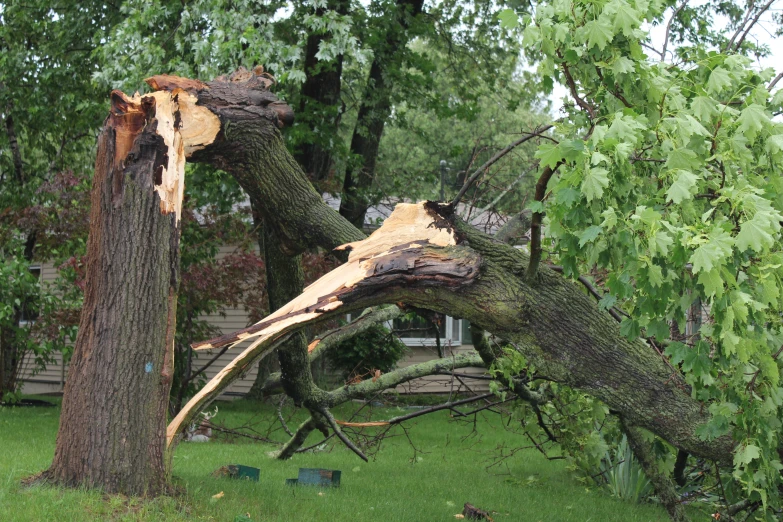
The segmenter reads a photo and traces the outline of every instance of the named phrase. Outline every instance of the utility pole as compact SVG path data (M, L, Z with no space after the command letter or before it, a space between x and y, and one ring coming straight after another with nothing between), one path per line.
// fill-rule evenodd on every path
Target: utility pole
M441 160L440 163L440 202L445 202L445 186L446 172L448 169L446 160Z

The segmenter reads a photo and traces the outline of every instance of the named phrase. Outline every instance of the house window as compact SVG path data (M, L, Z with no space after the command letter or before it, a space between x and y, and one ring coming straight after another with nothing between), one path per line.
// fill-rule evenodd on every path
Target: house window
M436 336L435 327L432 322L415 315L412 319L399 318L392 321L388 326L400 339L404 343L409 346L436 346ZM462 331L460 319L455 319L449 316L444 316L438 327L438 334L442 346L459 346L462 342L461 335Z
M411 319L399 318L386 322L385 326L390 330L405 344L409 346L436 346L435 328L431 322L416 315ZM445 316L438 329L441 347L462 345L463 332L467 330L468 323L464 320L452 318L451 316ZM347 314L347 321L351 322L359 314Z

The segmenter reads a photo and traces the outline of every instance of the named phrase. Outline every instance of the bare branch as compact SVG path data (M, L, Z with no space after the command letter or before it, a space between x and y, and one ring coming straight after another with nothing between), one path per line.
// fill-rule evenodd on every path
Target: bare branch
M459 192L451 202L450 205L456 208L456 206L469 188L482 173L505 155L516 147L536 137L540 137L547 131L553 127L551 124L537 129L512 143L497 153L475 171L465 182Z
M534 212L532 216L530 231L531 231L530 248L530 257L526 277L529 284L534 284L542 254L541 243L541 226L544 214L543 212ZM562 159L554 168L547 166L542 173L536 185L535 200L542 203L546 195L546 190L548 183L553 175L563 163Z
M689 0L684 0L676 9L668 21L666 28L662 51L660 53L661 58L660 61L662 62L665 60L671 27L674 21L687 4Z
M781 72L773 79L767 87L767 90L770 91L779 82L782 77L783 79L783 72Z
M723 50L724 53L727 53L733 46L735 41L739 36L742 32L744 28L751 16L755 5L755 0L751 0L746 13L745 17L740 25L726 46Z
M577 87L574 79L567 64L563 61L561 65L565 74L567 83L572 96L578 105L587 112L591 120L595 120L595 109L587 102L579 96ZM559 52L558 51L558 56L563 59Z
M328 408L324 407L319 410L325 417L327 421L332 428L333 431L342 442L358 456L368 463L368 459L364 453L357 447L354 444L342 431Z
M741 37L737 42L734 47L734 51L737 52L745 40L753 26L758 22L763 13L767 11L776 0L769 0L765 5L761 7L756 15L747 27Z

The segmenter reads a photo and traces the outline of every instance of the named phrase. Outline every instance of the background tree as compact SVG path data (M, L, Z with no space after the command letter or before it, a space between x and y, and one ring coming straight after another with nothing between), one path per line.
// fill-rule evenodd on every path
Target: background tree
M39 363L48 360L48 349L56 345L36 342L30 337L32 322L22 320L37 316L42 306L64 296L50 293L39 302L37 278L29 272L34 260L52 258L62 261L84 252L84 193L90 186L78 177L92 161L92 146L100 117L105 109L103 90L75 71L90 71L96 69L97 61L92 52L100 42L100 36L119 19L118 9L96 2L87 2L78 9L51 6L48 2L3 2L0 14L0 110L4 132L0 134L0 235L2 239L2 292L5 297L0 328L0 400L8 400L18 392L18 378L25 356L34 353ZM69 107L69 116L52 109ZM59 307L64 309L73 305L63 302ZM67 190L67 199L57 194ZM62 173L70 169L77 173Z

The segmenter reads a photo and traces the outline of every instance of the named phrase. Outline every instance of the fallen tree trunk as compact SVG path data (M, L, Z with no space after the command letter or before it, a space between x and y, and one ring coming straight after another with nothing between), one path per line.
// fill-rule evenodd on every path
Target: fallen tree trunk
M197 349L216 348L254 338L254 344L195 396L168 428L170 442L192 416L223 390L246 364L275 344L280 335L332 316L376 304L399 301L468 319L475 325L514 342L537 369L537 374L592 394L624 418L629 425L646 428L676 446L703 457L724 462L731 458L733 443L728 437L709 442L697 438L695 429L710 419L700 403L692 398L661 358L641 340L629 341L621 336L618 325L572 282L543 266L540 271L540 283L530 287L523 278L527 255L475 231L450 214L448 207L432 204L400 205L380 229L364 241L344 246L351 251L349 261L306 289L302 295L260 323L241 331L193 346Z

